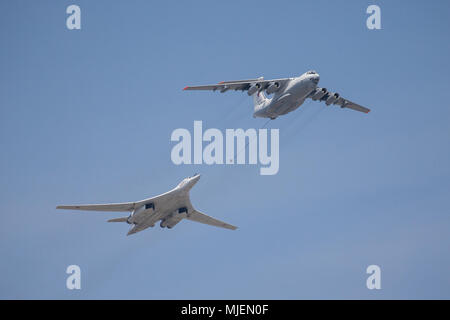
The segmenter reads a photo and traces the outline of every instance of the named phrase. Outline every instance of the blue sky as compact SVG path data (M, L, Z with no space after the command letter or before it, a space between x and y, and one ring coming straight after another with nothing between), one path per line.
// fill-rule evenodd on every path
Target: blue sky
M0 298L122 299L269 299L352 298L373 299L450 298L450 153L449 62L449 1L282 1L188 1L63 1L1 1L0 12L0 201ZM260 128L266 121L252 118L252 100L243 93L182 92L184 86L260 76L278 78L299 75L311 68L321 74L321 85L373 109L368 115L309 102L300 109L270 123L269 128L280 128L280 172L273 176L260 176L258 166L175 166L170 159L172 131L177 128L193 129L193 120L203 120L204 128ZM234 232L184 221L171 230L153 228L126 238L127 225L105 223L118 214L57 212L57 204L118 202L138 200L165 192L196 171L203 175L191 193L192 203L201 211L239 226ZM367 290L365 269L373 263L382 267L382 290ZM81 8L82 30L70 31L66 28L66 6L77 3ZM371 31L366 28L366 9L371 3L381 6L382 30ZM82 290L66 290L67 265L78 264L82 271Z

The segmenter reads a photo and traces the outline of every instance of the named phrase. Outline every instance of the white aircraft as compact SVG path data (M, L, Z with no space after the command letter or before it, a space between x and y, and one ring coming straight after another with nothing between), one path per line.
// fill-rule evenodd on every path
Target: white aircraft
M107 220L110 222L124 222L133 225L127 235L133 234L155 225L161 219L160 227L172 228L183 219L187 219L192 221L233 230L237 229L237 227L213 218L194 209L190 201L189 192L194 185L199 181L201 175L197 174L184 179L173 189L165 193L155 197L146 199L141 201L110 204L77 205L67 206L57 206L57 209L122 212L132 212L129 216Z
M231 90L236 90L247 91L249 96L253 96L254 102L254 112L253 117L257 117L274 119L281 115L283 115L295 110L302 105L306 98L310 98L315 101L325 101L327 106L332 104L340 106L342 108L347 108L366 113L371 110L343 98L337 93L330 92L325 88L317 88L320 78L319 74L314 71L309 71L298 77L270 80L266 80L262 77L255 79L228 81L218 83L214 85L192 86L185 87L184 90L218 90L222 93ZM266 97L263 91L269 94L275 94L270 98Z

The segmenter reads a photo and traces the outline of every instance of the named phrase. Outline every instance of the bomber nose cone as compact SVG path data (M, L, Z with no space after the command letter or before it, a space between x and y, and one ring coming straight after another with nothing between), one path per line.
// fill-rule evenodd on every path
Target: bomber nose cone
M201 175L199 174L195 174L192 178L193 181L196 182L200 179Z

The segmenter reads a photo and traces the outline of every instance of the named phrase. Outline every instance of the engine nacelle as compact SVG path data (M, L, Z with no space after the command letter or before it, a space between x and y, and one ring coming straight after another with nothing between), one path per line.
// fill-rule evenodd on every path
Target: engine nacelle
M326 105L328 106L335 102L339 97L340 95L337 93L330 93L330 95L329 97L326 101Z
M339 93L335 93L334 95L335 99L333 102L333 104L336 104L340 98L340 94Z
M247 92L249 96L251 96L257 92L259 89L260 91L261 85L258 83L251 85Z
M127 223L130 224L141 222L138 220L142 220L142 217L141 213L146 210L145 207L146 206L142 206L138 208L131 213L127 220Z
M147 209L151 209L155 210L155 206L153 202L151 203L144 204L146 205L144 206L147 211Z
M311 98L313 99L311 100L317 101L315 100L319 100L327 93L327 89L326 88L322 88L319 90L318 88L316 91Z
M279 90L280 86L281 85L277 82L273 82L267 87L266 92L267 94L271 94L274 93Z
M132 215L134 214L129 214L131 215L127 218L126 223L129 224L133 224L132 221Z
M160 224L160 227L163 228L167 227L168 223L168 220L162 220Z

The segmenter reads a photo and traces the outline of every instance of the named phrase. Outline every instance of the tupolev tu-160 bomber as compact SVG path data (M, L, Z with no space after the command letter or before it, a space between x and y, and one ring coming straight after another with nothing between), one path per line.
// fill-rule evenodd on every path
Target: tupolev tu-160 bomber
M253 96L254 104L254 112L253 117L276 119L277 117L288 113L295 110L302 105L308 97L315 101L324 101L327 106L332 104L340 106L342 108L347 108L366 113L371 110L344 98L337 93L330 92L325 88L317 87L320 79L319 73L311 70L298 77L269 80L266 80L262 77L256 79L225 81L213 85L191 86L184 87L184 90L210 90L214 91L218 90L223 93L229 90L242 91L247 91L249 96ZM273 94L271 98L266 97L264 93Z
M190 201L189 192L194 185L199 181L201 175L197 174L184 179L173 189L155 197L135 202L108 204L75 205L65 206L57 206L58 209L98 211L123 212L132 212L129 216L111 219L107 222L125 222L134 226L129 231L127 235L133 234L155 225L155 223L161 220L160 227L171 229L183 219L187 219L193 221L209 225L233 230L237 229L237 227L213 218L194 209Z

